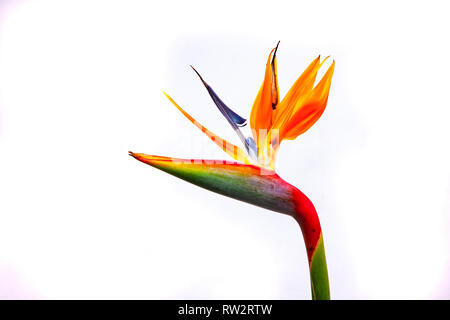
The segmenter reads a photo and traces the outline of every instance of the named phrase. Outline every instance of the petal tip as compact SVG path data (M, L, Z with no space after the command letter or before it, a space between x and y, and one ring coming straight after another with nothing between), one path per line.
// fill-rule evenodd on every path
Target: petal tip
M197 70L191 65L190 66L200 79L205 86L209 86L207 84Z
M280 43L280 39L277 43L276 47L274 49L273 57L272 62L274 60Z

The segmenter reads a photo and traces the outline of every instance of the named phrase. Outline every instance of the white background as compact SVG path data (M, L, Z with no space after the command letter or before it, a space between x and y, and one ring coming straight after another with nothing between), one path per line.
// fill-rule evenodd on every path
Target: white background
M309 195L318 210L324 233L333 299L450 298L450 156L449 145L450 129L448 7L445 1L350 1L293 2L235 1L1 1L0 6L0 298L257 298L310 299L310 291L306 255L300 231L293 219L202 190L129 158L127 151L191 158L227 158L222 152L180 114L162 95L163 89L207 127L226 138L239 143L188 65L193 64L228 105L247 117L261 82L268 53L281 39L278 55L279 84L282 96L316 55L330 56L337 62L328 105L323 117L299 139L283 143L277 162L277 173Z

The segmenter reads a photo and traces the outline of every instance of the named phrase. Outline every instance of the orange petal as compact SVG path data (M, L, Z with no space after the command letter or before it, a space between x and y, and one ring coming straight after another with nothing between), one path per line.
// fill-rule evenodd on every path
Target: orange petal
M275 110L278 104L279 100L278 77L277 79L277 70L276 55L277 51L280 41L278 41L277 45L274 52L271 64L272 72L272 83L271 87L272 91L272 109Z
M280 131L280 141L284 139L290 140L294 139L309 129L320 117L323 113L327 104L328 97L335 65L334 60L333 62L319 83L307 96L304 101L300 106L295 106L298 108L290 118L284 127Z
M260 130L269 130L272 122L272 108L277 104L279 99L278 88L276 73L276 60L275 53L271 63L271 59L272 53L278 48L274 48L270 53L267 61L264 79L263 83L258 93L252 108L250 116L250 124L257 145L259 146L259 134Z
M185 117L192 123L196 126L204 133L218 146L235 160L245 163L250 163L245 153L242 149L227 141L221 138L206 128L197 121L185 111L168 95L164 93L166 96Z
M317 73L321 65L320 63L320 55L314 60L312 61L302 74L296 81L289 91L278 106L276 111L274 112L273 123L272 127L277 129L281 129L294 112L299 101L313 88Z

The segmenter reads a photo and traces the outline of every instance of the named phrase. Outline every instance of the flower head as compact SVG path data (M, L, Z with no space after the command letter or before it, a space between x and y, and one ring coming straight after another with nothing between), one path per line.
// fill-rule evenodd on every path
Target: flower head
M247 120L236 113L226 105L193 67L218 109L237 133L245 148L244 150L219 137L199 123L178 105L170 96L166 95L171 102L195 125L231 157L240 162L254 164L266 169L274 170L276 155L282 140L293 140L308 130L322 115L326 107L335 64L334 60L320 81L314 87L318 71L326 60L320 61L320 56L313 60L281 101L279 96L276 55L278 44L270 53L267 60L263 82L254 102L250 114L250 125L252 136L246 137L240 128L247 126Z

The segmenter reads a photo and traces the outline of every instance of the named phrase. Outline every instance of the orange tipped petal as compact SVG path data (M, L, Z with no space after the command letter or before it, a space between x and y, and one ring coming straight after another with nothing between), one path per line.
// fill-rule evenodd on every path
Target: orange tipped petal
M179 111L192 123L196 126L204 133L220 148L234 159L241 162L246 163L250 163L250 162L245 153L242 149L229 142L210 131L202 125L191 116L185 111L168 95L164 93L166 96Z
M335 65L334 60L333 62L319 83L306 97L304 101L290 118L284 127L280 131L280 141L284 139L290 140L294 139L306 131L320 118L324 111L327 104L328 97Z

